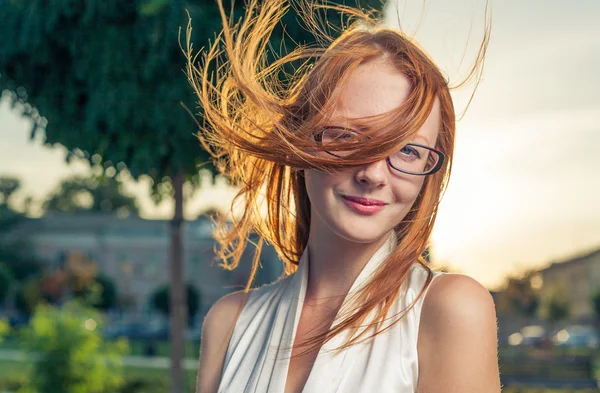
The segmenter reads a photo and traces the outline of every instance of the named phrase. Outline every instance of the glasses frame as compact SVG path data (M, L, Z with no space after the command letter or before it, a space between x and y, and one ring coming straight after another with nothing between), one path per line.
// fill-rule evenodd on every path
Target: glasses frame
M431 151L435 152L439 155L439 159L435 166L431 168L428 172L422 173L417 173L404 170L398 168L393 165L391 161L390 156L386 157L386 161L390 167L399 172L419 176L424 176L433 174L440 170L446 158L445 154L441 151L435 148L425 145L413 142L409 142L404 146L416 146L427 149ZM326 131L331 128L339 128L337 127L330 127L322 130L315 134L314 135L314 140L322 144L322 134ZM326 150L326 153L339 158L345 158L330 152ZM345 130L358 134L356 131L348 129Z

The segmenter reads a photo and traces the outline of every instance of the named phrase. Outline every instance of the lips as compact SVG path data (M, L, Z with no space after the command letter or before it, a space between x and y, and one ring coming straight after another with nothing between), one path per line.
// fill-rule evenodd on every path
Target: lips
M369 215L374 214L382 210L387 203L384 202L377 199L371 199L359 197L342 195L342 200L343 198L345 204L356 213L363 215Z
M358 203L365 206L382 206L386 205L386 203L382 201L374 199L370 199L359 197L352 196L342 195L344 199L354 202Z

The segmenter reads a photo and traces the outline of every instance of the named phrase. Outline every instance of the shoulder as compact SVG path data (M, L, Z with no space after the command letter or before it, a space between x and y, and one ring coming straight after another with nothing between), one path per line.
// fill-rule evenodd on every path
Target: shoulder
M229 327L232 330L238 318L237 318L246 305L251 295L253 304L258 301L264 298L267 300L271 295L279 290L281 286L289 280L292 276L288 276L271 283L265 284L259 287L252 288L247 293L243 290L230 293L222 297L212 305L205 317L203 325L203 329L209 334L213 331L222 332Z
M419 332L419 356L420 360L419 393L425 393L442 391L481 392L500 392L497 344L497 320L494 302L490 292L476 280L466 275L446 273L432 281L423 304Z
M204 393L213 392L217 391L220 380L221 373L227 350L238 316L245 304L250 293L242 290L224 296L212 305L204 319L202 330L201 346L198 373L201 377L197 379L197 384L196 391Z
M466 275L454 273L445 273L439 275L436 279L431 282L423 306L423 316L435 318L450 318L459 316L462 318L471 318L474 316L482 316L482 312L489 317L492 313L495 318L495 307L492 295L485 287L476 280Z
M205 317L203 325L203 333L209 333L213 331L217 331L222 332L224 328L232 327L235 323L237 313L242 310L251 292L239 291L230 293L222 297L211 306Z

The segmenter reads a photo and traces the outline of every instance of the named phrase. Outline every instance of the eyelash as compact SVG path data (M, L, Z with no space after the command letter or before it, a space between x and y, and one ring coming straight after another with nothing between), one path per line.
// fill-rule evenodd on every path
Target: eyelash
M418 160L419 158L420 160L421 156L417 150L411 147L405 146L404 145L403 149L407 148L409 148L411 151L412 154L413 152L416 156ZM402 150L402 149L400 150L401 152Z

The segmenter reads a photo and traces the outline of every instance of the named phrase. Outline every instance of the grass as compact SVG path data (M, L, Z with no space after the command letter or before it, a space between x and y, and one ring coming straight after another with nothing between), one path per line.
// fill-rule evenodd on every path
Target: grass
M5 379L23 374L26 374L27 368L27 363L10 361L0 360L0 381Z
M169 376L169 369L152 369L133 367L127 367L125 370L125 376L126 380L142 380L150 384L155 384L168 386ZM186 370L184 373L184 386L187 392L191 393L194 392L196 380L196 371L190 371Z
M169 381L169 369L162 369L138 367L126 367L124 371L126 382L140 381L149 386L164 387L166 392ZM27 377L28 369L31 365L31 363L0 360L0 392L4 389L9 391L14 389L20 383L24 382ZM185 370L184 375L184 385L186 393L193 393L195 388L196 378L196 370Z

